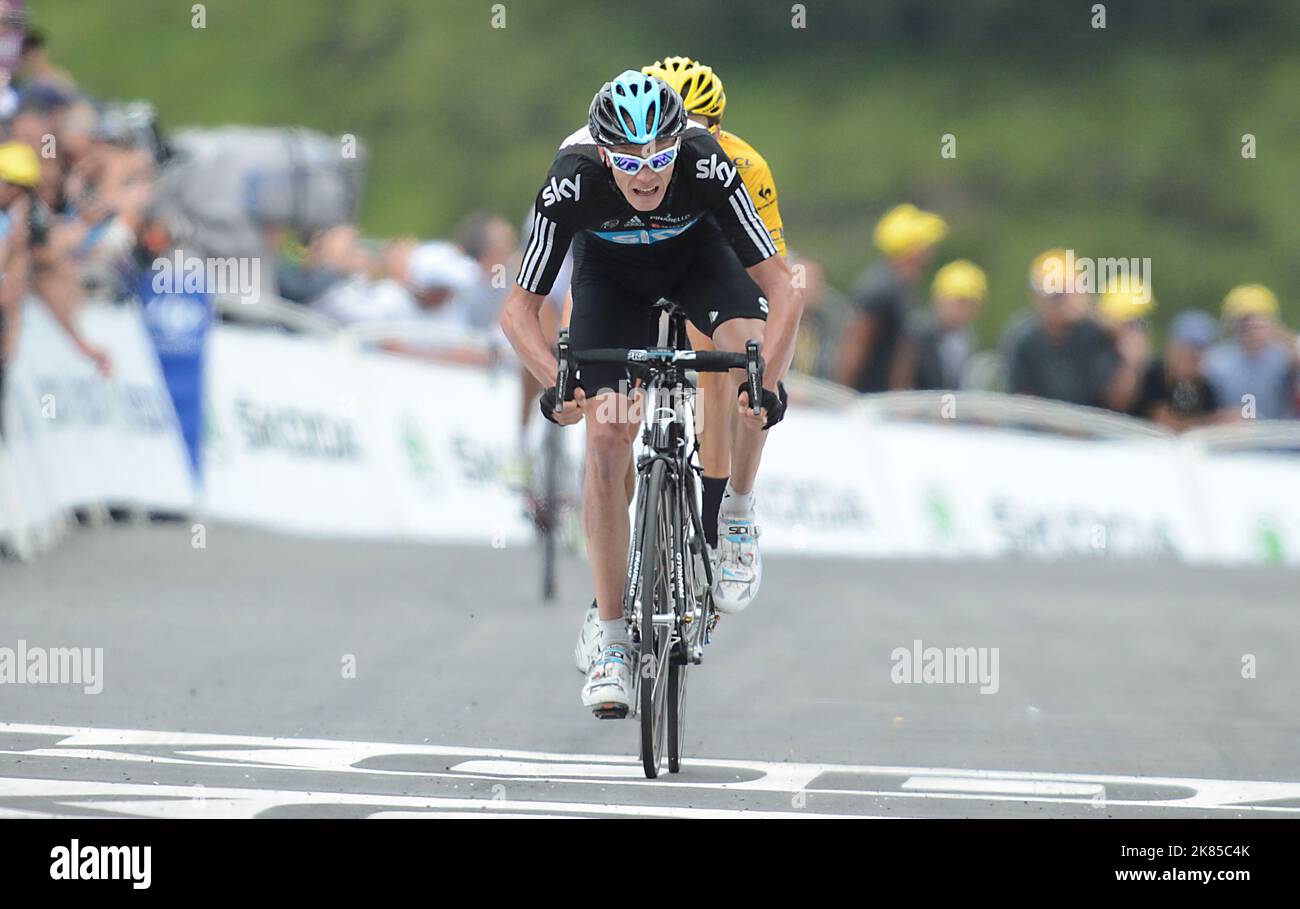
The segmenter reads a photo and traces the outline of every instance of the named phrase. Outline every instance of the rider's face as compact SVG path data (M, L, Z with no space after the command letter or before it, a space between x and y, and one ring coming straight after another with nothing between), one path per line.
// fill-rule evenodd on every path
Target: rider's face
M676 162L656 174L649 166L644 166L634 175L629 175L611 166L607 153L602 147L601 156L610 170L616 184L632 207L639 211L652 211L661 204L674 171ZM676 139L662 138L644 145L630 145L614 146L611 151L646 158L673 145Z

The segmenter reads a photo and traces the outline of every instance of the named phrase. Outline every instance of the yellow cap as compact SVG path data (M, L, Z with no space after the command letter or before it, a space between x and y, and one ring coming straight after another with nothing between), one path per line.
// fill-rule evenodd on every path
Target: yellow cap
M1257 315L1276 316L1279 311L1278 301L1274 293L1263 284L1239 285L1232 289L1225 298L1222 305L1222 315L1224 319L1233 319L1248 315Z
M881 218L874 231L874 240L878 248L891 258L898 258L933 245L945 237L949 226L940 215L920 210L910 204L903 204L892 209Z
M40 163L33 149L24 143L16 141L11 141L0 144L0 181L31 188L37 186L40 181Z
M1053 248L1040 253L1032 262L1029 271L1029 283L1032 290L1042 294L1049 283L1055 288L1054 292L1061 292L1067 279L1067 271L1070 266L1068 254L1064 248ZM1062 286L1056 288L1057 283Z
M1156 306L1156 301L1149 288L1138 278L1113 278L1098 299L1098 310L1104 319L1113 323L1123 323L1150 316Z
M984 271L972 262L965 260L956 260L947 264L938 270L932 284L932 294L935 298L952 297L984 302L987 292L987 279Z

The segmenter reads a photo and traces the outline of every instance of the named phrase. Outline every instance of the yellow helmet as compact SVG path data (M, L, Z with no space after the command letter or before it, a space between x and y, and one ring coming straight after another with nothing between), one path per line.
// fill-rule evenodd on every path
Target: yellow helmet
M662 79L682 97L687 113L708 117L721 117L726 106L726 97L722 81L711 68L688 57L667 57L643 68L642 73Z
M946 235L948 228L946 221L939 215L921 210L910 204L902 204L892 209L881 218L874 231L874 240L879 249L891 258L897 258L936 244Z
M1149 288L1139 279L1132 277L1125 279L1113 278L1100 295L1097 308L1104 320L1115 324L1120 324L1147 317L1153 312L1156 306L1156 301Z
M1274 293L1263 284L1240 285L1232 289L1225 298L1222 305L1223 318L1229 320L1249 315L1277 316L1279 309L1278 301Z
M11 141L0 144L0 181L30 188L36 187L40 181L40 164L36 154L30 146L18 141Z
M952 297L984 302L987 294L987 279L984 271L972 262L965 260L956 260L947 264L938 270L932 284L932 294L935 298Z

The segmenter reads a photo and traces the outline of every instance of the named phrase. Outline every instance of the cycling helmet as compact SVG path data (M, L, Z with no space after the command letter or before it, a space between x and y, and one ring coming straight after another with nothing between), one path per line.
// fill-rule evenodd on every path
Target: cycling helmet
M589 130L595 142L602 146L625 145L644 145L658 138L671 138L680 135L687 125L686 113L679 95L666 83L658 78L629 70L602 86L593 99L589 111Z
M643 73L662 79L682 96L687 113L708 117L721 117L726 106L726 97L722 81L710 67L688 57L667 57L642 69Z

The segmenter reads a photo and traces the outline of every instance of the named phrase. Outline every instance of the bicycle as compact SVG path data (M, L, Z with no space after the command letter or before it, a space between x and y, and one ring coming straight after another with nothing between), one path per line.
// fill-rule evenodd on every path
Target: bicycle
M684 311L663 299L656 305L668 313L667 347L572 351L567 332L562 330L558 345L557 400L565 400L573 371L582 365L609 364L626 366L634 379L641 379L643 448L637 460L636 506L622 608L638 655L632 713L640 719L640 755L647 778L657 778L663 762L666 735L668 772L680 772L685 725L686 669L699 664L717 618L712 599L713 569L707 556L699 505L702 469L698 462L698 438L694 436L693 401L695 386L687 371L725 372L743 368L754 413L760 412L764 366L758 341L749 342L745 353L689 350ZM612 718L626 716L625 709L602 716Z

